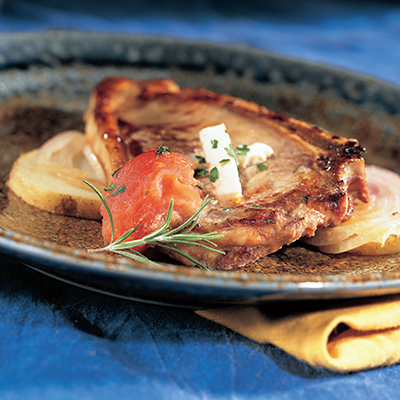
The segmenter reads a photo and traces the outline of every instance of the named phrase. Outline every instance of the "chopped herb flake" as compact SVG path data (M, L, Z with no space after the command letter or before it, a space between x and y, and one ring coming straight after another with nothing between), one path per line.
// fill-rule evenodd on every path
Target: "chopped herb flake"
M123 185L122 185L114 190L111 194L110 192L109 198L117 194L120 194L126 191L126 187L124 183Z
M298 170L299 166L295 166L297 167L293 170L293 174L294 173Z
M199 185L197 185L195 186L201 190L203 190L203 188Z
M108 187L103 190L107 192L109 191L113 191L116 187L115 183L112 183L108 186L110 187Z
M226 208L223 208L224 211L232 211L232 208L230 207Z
M156 155L157 158L161 156L166 152L168 152L172 153L172 150L171 150L166 146L161 145L157 150L155 155Z
M112 178L119 170L123 167L121 167L117 169L112 173Z
M240 145L242 146L237 146L236 148L238 151L238 155L241 155L245 156L250 150L250 148L245 144Z
M194 170L194 177L196 178L200 176L204 176L208 174L208 169L206 168L198 168Z
M260 208L260 206L256 205L255 206L253 203L252 208Z
M220 164L224 164L229 162L232 160L230 159L223 159L219 161Z
M145 196L149 194L149 191L145 191L144 194Z
M210 172L209 177L210 181L214 183L218 180L219 176L219 172L217 168L215 167L213 167Z
M199 163L201 164L206 163L206 159L202 156L196 156L198 155L194 156L197 158Z
M268 167L265 165L261 163L257 163L257 168L258 166L259 171L263 171L267 169Z
M305 196L301 195L302 200L306 203L308 202L308 200L309 196L307 195Z
M211 142L212 145L212 149L217 149L218 145L218 140L214 139L212 139Z

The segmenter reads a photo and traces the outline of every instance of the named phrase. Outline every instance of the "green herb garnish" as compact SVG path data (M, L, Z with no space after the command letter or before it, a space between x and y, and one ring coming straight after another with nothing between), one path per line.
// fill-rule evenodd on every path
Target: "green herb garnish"
M155 155L156 155L157 158L161 156L166 152L168 152L172 153L173 151L171 150L166 146L161 145L157 150Z
M309 195L308 197L308 195L304 196L302 195L300 196L302 200L306 203L308 202Z
M223 159L218 162L221 164L225 164L231 161L231 159Z
M211 140L212 148L212 149L216 149L218 146L218 140L214 139Z
M296 166L297 167L293 170L293 174L294 173L298 170L299 166L300 165Z
M202 156L196 156L198 155L194 156L198 159L198 163L201 164L202 164L206 163L206 159Z
M90 183L84 180L83 182L90 186L96 192L103 204L107 212L109 218L111 230L111 241L109 245L99 249L90 249L89 252L104 252L109 251L139 261L157 265L158 264L150 260L145 256L133 249L144 244L166 248L178 254L192 262L196 265L206 270L210 270L205 265L182 251L176 248L177 244L191 245L222 254L226 254L222 251L216 249L217 245L212 240L218 239L224 237L214 232L201 234L199 233L190 233L197 224L201 213L205 207L209 204L212 199L208 199L208 195L204 198L200 207L189 219L176 228L172 229L169 228L172 216L173 206L173 201L171 199L165 221L161 227L140 239L128 241L125 241L141 226L139 225L130 229L114 241L114 223L111 211L104 197L99 190Z
M194 170L194 177L196 178L200 176L206 176L208 173L208 169L206 168L198 168Z
M123 167L121 167L117 169L112 173L112 178L117 172L118 174L119 170Z
M113 191L116 187L115 183L111 183L108 187L103 190L107 192L109 191Z
M241 155L245 156L250 150L250 148L245 144L240 145L242 146L237 146L236 148L238 151L238 155Z
M210 172L209 177L210 181L214 183L218 180L219 176L219 172L217 168L215 167L213 167Z
M265 165L261 163L257 163L257 168L258 166L259 171L263 171L267 169L267 165L266 167Z
M109 198L117 194L120 194L126 191L126 187L124 183L123 185L122 185L114 190L111 194L110 192Z

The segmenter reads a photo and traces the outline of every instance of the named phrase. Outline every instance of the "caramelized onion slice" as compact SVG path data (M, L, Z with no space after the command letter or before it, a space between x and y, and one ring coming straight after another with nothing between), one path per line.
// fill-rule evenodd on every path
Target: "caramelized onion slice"
M366 176L371 200L367 203L356 200L353 205L354 209L350 218L336 227L319 229L314 237L305 239L306 243L313 245L323 252L334 254L350 251L354 253L366 255L378 255L391 254L400 252L400 176L393 172L377 166L366 166Z
M87 179L93 181L100 182L104 187L107 183L105 174L102 165L88 143L84 134L78 131L71 130L57 134L42 145L37 154L36 161L39 166L60 177L68 179L70 183L73 179L77 180L76 185L81 186L81 179Z

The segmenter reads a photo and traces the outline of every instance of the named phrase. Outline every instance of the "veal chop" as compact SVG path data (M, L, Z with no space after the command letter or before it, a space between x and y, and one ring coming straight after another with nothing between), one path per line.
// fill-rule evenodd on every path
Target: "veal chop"
M368 196L364 168L363 149L356 140L335 136L307 123L270 111L253 103L226 95L220 95L204 89L179 88L172 80L137 81L115 77L102 80L92 92L89 109L86 114L86 134L95 152L101 160L108 176L138 154L164 145L188 158L196 170L204 167L196 156L202 156L203 152L199 137L199 130L222 123L226 125L234 147L259 142L265 143L272 147L274 153L264 164L263 171L253 165L240 169L240 179L242 187L242 201L213 201L203 213L196 228L200 232L217 231L225 236L218 241L218 248L226 252L224 256L194 247L186 247L182 249L212 269L233 269L276 251L284 245L290 244L303 236L312 236L318 227L337 225L350 216L352 199L357 198L367 202ZM207 176L198 176L199 184L205 194L214 195L213 186Z

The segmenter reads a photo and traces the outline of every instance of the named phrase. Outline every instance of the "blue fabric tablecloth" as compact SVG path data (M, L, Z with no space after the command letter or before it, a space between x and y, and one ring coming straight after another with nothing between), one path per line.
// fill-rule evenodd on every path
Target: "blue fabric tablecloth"
M36 30L55 28L167 35L192 39L201 39L226 43L244 43L294 57L331 64L371 75L400 85L400 5L398 1L360 0L307 0L299 2L294 0L251 0L236 2L229 0L171 0L167 2L160 0L141 0L85 1L71 0L67 2L48 0L3 0L4 4L0 16L0 32Z
M312 367L269 345L259 345L231 331L199 317L191 311L137 303L90 292L51 279L4 256L0 256L0 399L183 399L304 399L313 398L394 399L400 396L400 367L396 366L351 374L340 374ZM248 0L244 2L220 1L139 1L117 0L107 2L97 1L8 0L4 2L0 14L0 32L29 31L53 28L157 34L230 43L243 43L295 57L336 65L400 84L400 3L393 1L278 1Z

